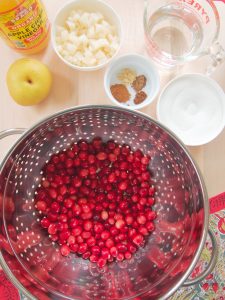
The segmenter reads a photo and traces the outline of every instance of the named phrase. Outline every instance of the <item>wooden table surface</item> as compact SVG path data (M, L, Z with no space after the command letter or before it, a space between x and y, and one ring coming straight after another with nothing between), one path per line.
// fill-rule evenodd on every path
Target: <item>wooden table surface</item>
M6 73L11 63L22 56L7 47L2 40L0 43L0 131L5 129L18 127L28 128L32 125L45 117L63 109L83 104L111 104L104 90L103 83L104 69L92 72L79 72L71 69L59 60L53 51L51 43L45 51L32 57L37 58L48 65L53 75L54 80L52 89L48 98L40 104L32 107L22 107L13 102L8 92L6 84ZM215 140L206 145L197 147L189 147L190 152L197 162L203 174L208 192L210 197L225 190L225 178L224 174L225 166L225 129ZM121 50L119 55L133 52L146 55L142 22L143 20L143 0L105 0L114 7L121 17L123 26L124 38ZM178 75L189 72L197 72L204 73L209 58L202 58L195 62L187 65L173 73L160 70L161 80L161 88L170 80ZM52 21L57 10L62 4L62 0L43 0L47 10L50 21ZM221 31L219 39L222 45L225 47L225 4L221 2L217 2L217 6L221 17ZM212 76L222 87L225 92L225 63L216 69ZM9 148L17 137L10 137L0 142L0 159L4 156ZM142 111L156 119L155 111L157 99Z

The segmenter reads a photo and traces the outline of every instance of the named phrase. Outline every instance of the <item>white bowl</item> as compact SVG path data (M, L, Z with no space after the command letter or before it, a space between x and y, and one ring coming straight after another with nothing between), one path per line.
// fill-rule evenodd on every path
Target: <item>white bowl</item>
M105 90L108 96L113 103L118 105L124 107L132 109L140 109L150 104L156 97L159 91L160 85L160 79L159 74L156 68L152 62L147 58L143 56L136 54L128 54L123 56L122 56L112 62L109 67L106 71L104 78L104 84ZM110 89L111 85L121 82L117 78L118 74L121 70L126 68L132 69L136 71L137 75L144 75L147 79L145 88L143 90L148 96L142 103L138 104L134 104L132 100L130 100L126 103L122 103L116 100L113 96ZM132 87L128 87L129 91L131 95L136 93L135 92Z
M92 71L97 70L102 68L110 62L118 53L120 49L122 41L122 28L121 21L119 16L111 6L104 2L100 0L74 0L67 3L62 6L58 11L53 22L51 32L51 40L54 50L60 59L66 64L72 68L77 70L86 71ZM69 14L73 9L81 9L92 12L94 11L102 13L106 20L110 22L110 24L114 25L117 31L119 39L119 45L117 50L112 57L111 57L105 62L101 64L95 66L85 67L76 65L69 62L59 53L57 49L57 45L55 40L56 34L56 28L59 24L62 27Z
M168 83L161 93L157 105L157 119L172 131L188 146L196 146L205 144L211 141L219 135L223 129L225 124L225 95L221 87L213 79L201 74L188 74L177 77Z

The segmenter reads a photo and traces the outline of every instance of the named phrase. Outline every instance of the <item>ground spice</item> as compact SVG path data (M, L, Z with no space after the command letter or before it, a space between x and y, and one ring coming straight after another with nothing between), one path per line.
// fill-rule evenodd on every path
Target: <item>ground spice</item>
M137 93L135 97L134 102L135 104L139 104L143 102L147 97L147 94L143 91L141 91Z
M110 89L112 94L115 99L120 102L127 102L130 98L130 94L127 88L124 84L115 84L110 87Z
M123 84L127 85L131 85L133 81L134 81L137 75L135 70L129 68L125 68L121 70L117 77Z
M147 81L146 77L143 75L139 75L139 77L138 75L134 81L133 80L132 86L136 92L138 92L142 90L146 85L146 81Z

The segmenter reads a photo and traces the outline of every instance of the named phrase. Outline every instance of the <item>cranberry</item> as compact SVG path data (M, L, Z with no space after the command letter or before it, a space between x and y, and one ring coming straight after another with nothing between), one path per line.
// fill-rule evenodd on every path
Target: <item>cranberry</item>
M142 235L140 234L138 234L134 236L133 239L133 243L138 246L139 246L143 243L144 239Z
M129 225L131 225L133 223L134 219L132 216L133 215L127 215L125 218L126 223Z
M124 227L125 225L125 221L122 220L122 219L118 219L120 220L116 221L115 226L117 229L120 229Z
M141 197L139 201L139 204L143 206L147 204L147 198L145 197Z
M110 238L105 241L105 246L108 248L110 248L114 246L114 240Z
M124 259L124 254L120 253L118 253L117 258L116 256L117 261L123 261Z
M92 217L92 212L88 212L90 213L82 213L81 215L81 219L86 220L93 218Z
M82 244L84 241L84 240L80 235L76 237L76 240L78 244Z
M81 162L81 161L77 156L73 161L73 165L76 167L80 166Z
M68 220L68 218L66 214L60 214L58 218L59 221L66 223Z
M72 251L76 253L77 252L79 247L78 244L74 244L70 245L71 252Z
M71 219L70 220L69 224L70 228L74 228L79 225L79 223L78 219L73 218Z
M53 222L57 221L58 217L58 215L51 212L50 213L49 212L47 216L49 220L49 221Z
M83 239L88 239L92 236L90 232L88 231L83 231L81 235Z
M111 153L108 155L110 162L114 162L118 159L117 158L116 154L112 153Z
M119 168L121 169L119 170L127 170L129 166L127 162L126 161L122 161L120 164Z
M120 233L117 237L119 241L123 241L126 240L126 235L124 233Z
M139 199L137 195L135 194L134 196L133 194L131 198L134 203L137 203Z
M137 220L138 223L142 225L144 225L145 224L147 220L145 216L146 215L140 214L142 215L138 215Z
M154 187L150 187L148 191L149 196L153 196L155 192L155 191Z
M114 218L116 221L121 220L123 219L123 215L120 213L116 213L114 216Z
M145 240L155 228L153 221L156 217L156 213L151 209L154 202L155 189L152 185L149 168L150 158L142 153L139 149L133 152L128 145L120 145L112 140L104 143L100 137L96 137L90 142L80 140L68 149L53 155L43 169L43 177L40 185L35 192L35 205L41 216L40 226L47 230L51 240L57 242L60 246L60 251L63 256L68 256L72 251L84 259L89 259L91 263L96 263L101 269L108 262L119 261L130 259L140 246L144 246Z
M102 268L106 265L107 261L107 260L103 258L99 258L98 262L97 260L97 266L98 264L99 268Z
M70 158L74 158L75 154L72 150L68 150L67 152L67 156Z
M63 202L63 198L64 199L62 195L58 195L56 199L57 202Z
M96 156L98 160L102 161L107 159L107 154L104 152L99 152Z
M67 158L69 159L66 159L65 164L66 168L71 168L73 165L73 160L71 158Z
M79 216L81 213L81 208L78 204L74 204L72 208L73 213L75 214L73 215Z
M70 235L67 240L67 244L70 245L71 245L75 244L76 240L74 236Z
M56 234L57 230L57 227L55 223L53 223L49 225L48 229L48 233L51 234Z
M63 245L60 249L61 254L64 256L68 256L70 253L70 249L68 245Z
M52 234L50 237L50 239L54 242L58 241L59 239L58 235L56 234Z
M92 236L89 238L88 238L86 242L89 247L94 246L96 243L96 239Z
M58 222L57 225L57 230L61 232L62 231L64 230L64 224L66 223Z
M56 199L58 195L56 189L50 188L49 191L49 196L54 199Z
M143 180L144 180L148 181L150 178L150 173L147 171L143 172L142 172L141 176Z
M96 233L100 233L104 230L104 226L100 223L96 223L94 226L94 230Z
M90 259L91 262L96 263L98 260L98 256L96 255L91 255L89 259Z
M92 254L96 255L100 255L101 251L100 247L98 246L93 246L91 249Z
M67 240L70 236L70 233L67 229L66 231L61 232L59 235L60 240L65 241L63 240Z
M82 231L82 227L80 226L78 226L72 229L72 235L75 236L75 237L80 235Z
M140 228L139 226L139 231L143 236L147 236L149 233L147 228L143 226L141 226Z
M49 219L45 218L44 217L41 221L41 226L44 228L48 228L49 227L51 223L50 223Z
M125 259L129 259L128 260L132 258L132 254L128 251L127 250L124 254Z
M64 206L69 209L73 206L74 201L70 198L66 198L64 201Z
M47 208L47 203L44 201L39 201L36 203L36 207L38 211L45 212Z
M46 168L47 171L50 172L54 172L55 170L55 165L53 164L48 164Z
M108 259L110 256L110 252L108 248L102 248L101 251L101 257L105 259Z
M84 168L85 169L81 169L79 173L80 177L83 178L87 177L89 173L89 170Z
M150 211L148 212L147 212L146 216L149 221L151 221L155 219L156 217L156 212L154 211Z
M113 153L118 156L120 154L121 150L122 149L118 146L114 148Z
M110 249L110 253L113 257L117 257L118 253L118 249L115 247L111 247Z
M78 188L79 187L82 185L82 181L81 178L77 177L76 176L73 180L73 183L74 187Z
M117 244L116 247L119 252L126 252L127 250L127 246L123 244L119 243L121 244Z
M59 189L60 196L61 194L62 196L66 194L68 191L66 185L62 185Z
M128 177L128 173L125 171L121 171L120 177L123 179L127 179Z
M146 188L141 188L139 191L140 196L143 197L147 196L148 194L148 189Z
M101 239L103 240L107 240L110 236L110 232L108 231L103 231L101 234Z
M84 220L83 226L86 231L90 231L92 229L93 225L94 224L90 221L86 220L85 222Z
M133 154L129 154L127 157L127 161L131 163L134 161L134 155Z
M106 211L102 211L101 213L101 217L104 221L108 219L108 212Z
M108 222L110 225L114 225L115 223L115 219L111 217L109 219L108 217Z
M87 157L89 164L92 164L90 165L94 164L96 162L96 158L95 155L92 154L88 155L88 159Z
M150 232L154 231L155 227L153 223L154 222L147 222L146 225L146 229Z
M86 260L87 259L91 256L91 252L89 251L85 252L82 256L82 258Z
M66 155L63 153L62 152L59 156L59 158L61 162L65 162L66 158Z
M126 190L128 186L128 182L127 181L123 181L121 182L120 182L118 186L119 190L124 191Z
M80 254L84 254L86 251L88 247L86 243L81 243L79 246L78 251L76 251Z
M134 245L130 243L130 244L127 245L128 250L130 253L134 253L138 250L137 249Z
M153 205L155 201L153 197L148 197L147 200L149 206L152 206Z

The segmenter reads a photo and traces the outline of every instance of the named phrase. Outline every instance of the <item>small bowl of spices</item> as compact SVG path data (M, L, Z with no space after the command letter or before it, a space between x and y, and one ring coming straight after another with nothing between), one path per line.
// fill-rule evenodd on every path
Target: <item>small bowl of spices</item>
M152 62L148 59L143 56L136 54L128 54L121 57L113 61L105 73L104 82L105 89L108 96L114 104L133 109L140 109L150 104L156 97L159 91L160 85L160 79L159 74L156 68Z

